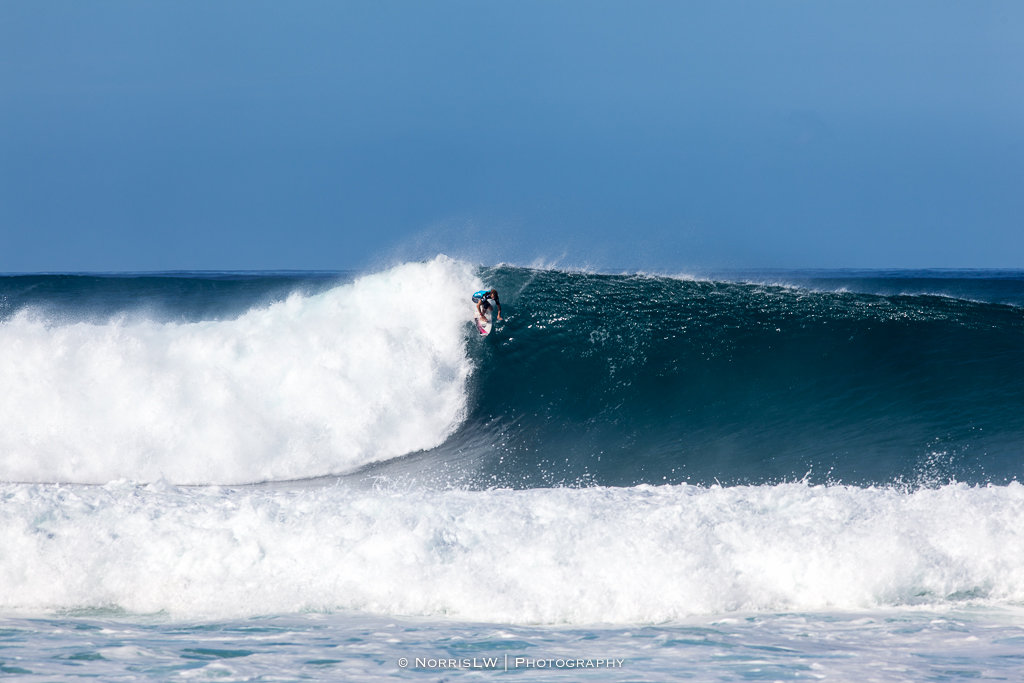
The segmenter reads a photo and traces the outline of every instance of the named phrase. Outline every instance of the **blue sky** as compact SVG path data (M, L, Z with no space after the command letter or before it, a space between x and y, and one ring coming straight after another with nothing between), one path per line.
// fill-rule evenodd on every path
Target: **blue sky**
M0 2L0 271L218 269L350 269L445 252L475 260L658 269L750 267L1024 267L1024 2L166 2Z

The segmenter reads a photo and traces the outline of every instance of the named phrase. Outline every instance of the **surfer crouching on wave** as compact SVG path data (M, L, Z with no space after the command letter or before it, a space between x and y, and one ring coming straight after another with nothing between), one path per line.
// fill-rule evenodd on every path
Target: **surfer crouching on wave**
M486 313L492 308L496 307L497 320L502 322L501 311L501 307L497 290L492 288L491 290L481 290L475 293L472 298L477 307L478 314L482 320L487 320Z

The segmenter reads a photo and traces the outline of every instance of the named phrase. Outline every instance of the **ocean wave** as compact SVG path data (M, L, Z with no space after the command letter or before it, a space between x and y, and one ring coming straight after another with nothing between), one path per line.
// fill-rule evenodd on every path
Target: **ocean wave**
M909 492L895 489L795 484L708 488L692 486L468 491L411 489L365 491L343 486L292 490L193 488L115 483L103 487L8 484L0 486L0 609L9 612L59 613L83 609L165 614L178 618L212 618L307 611L357 610L367 613L515 623L657 623L690 616L740 611L855 610L894 606L1021 604L1024 599L1024 486L946 486Z
M225 275L95 278L39 275L28 284L15 277L4 291L33 286L32 295L17 295L0 326L0 481L103 483L120 478L181 484L232 484L349 475L401 479L431 486L534 488L565 485L752 484L805 480L815 483L933 486L953 481L1002 484L1024 476L1024 313L1019 307L960 298L838 291L717 280L502 266L487 268L439 257L338 283L314 276L227 281ZM506 320L486 339L472 333L470 292L485 285L498 287ZM1005 278L947 278L946 290L1010 291L1022 280L1012 273ZM885 289L914 280L896 273L870 286Z
M478 486L623 485L673 483L766 483L810 478L814 482L933 485L952 481L1004 483L1020 476L1024 441L1024 314L1016 307L948 298L891 296L652 276L543 271L500 267L481 274L511 296L507 303L510 320L486 343L471 350L481 368L468 421L442 447L391 466L387 471L450 478L451 462L466 459Z

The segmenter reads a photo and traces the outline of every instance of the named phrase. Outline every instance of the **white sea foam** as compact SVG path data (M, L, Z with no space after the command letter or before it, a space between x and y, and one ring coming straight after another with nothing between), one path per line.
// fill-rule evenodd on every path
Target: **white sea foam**
M320 476L440 444L466 415L466 381L471 369L465 346L465 324L471 315L465 294L481 286L469 266L440 256L430 262L406 264L311 297L293 296L286 301L248 312L235 320L184 324L129 320L104 324L55 324L25 311L0 327L0 480L105 483L116 479L225 484Z
M710 489L690 486L469 491L365 491L345 487L299 490L184 488L111 484L106 486L0 485L0 611L34 611L119 607L133 613L164 612L183 619L346 609L381 615L415 615L510 623L648 623L734 611L853 610L913 605L1020 604L1024 597L1024 485L978 488L956 485L918 491L795 484Z

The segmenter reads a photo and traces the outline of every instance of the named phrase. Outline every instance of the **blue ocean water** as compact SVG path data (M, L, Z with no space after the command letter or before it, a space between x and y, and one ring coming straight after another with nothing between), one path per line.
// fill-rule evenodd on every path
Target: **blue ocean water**
M446 678L517 675L536 680L906 680L1017 679L1024 669L1024 271L773 271L665 275L475 265L439 257L374 273L188 273L0 275L0 673L30 680L89 675L105 680ZM485 285L498 287L506 320L486 339L474 332L469 294Z

